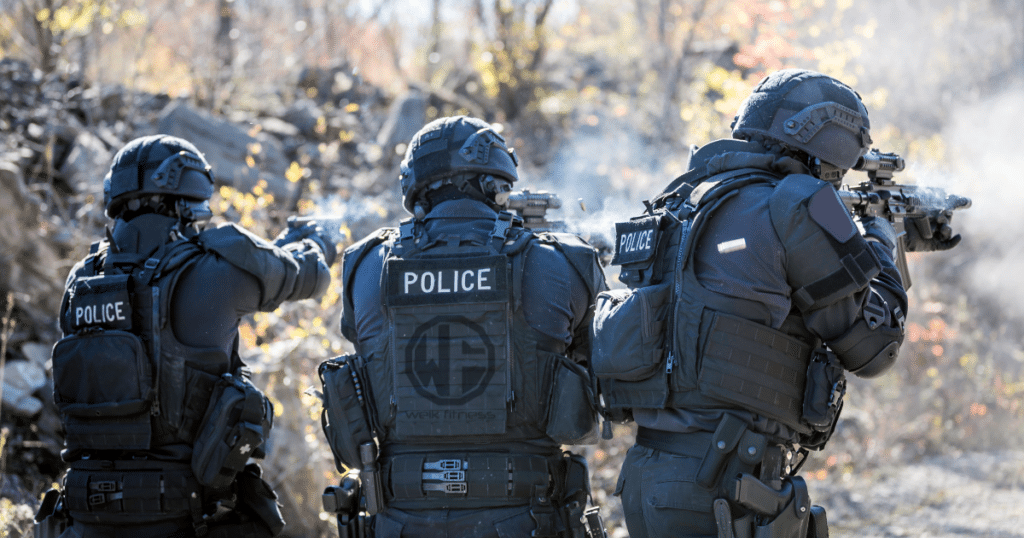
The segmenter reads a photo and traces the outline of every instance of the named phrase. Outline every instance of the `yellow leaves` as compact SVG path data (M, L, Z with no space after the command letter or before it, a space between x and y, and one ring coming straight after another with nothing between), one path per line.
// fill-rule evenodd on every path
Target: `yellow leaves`
M285 173L285 177L289 182L294 183L303 177L304 173L304 169L297 162L293 161L290 165L288 169Z

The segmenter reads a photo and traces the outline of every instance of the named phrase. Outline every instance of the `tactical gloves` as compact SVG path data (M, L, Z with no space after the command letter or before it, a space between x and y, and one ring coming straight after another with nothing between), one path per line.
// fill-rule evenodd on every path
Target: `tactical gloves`
M304 239L309 239L319 247L324 256L326 264L330 267L335 262L337 255L337 248L333 241L322 227L313 222L307 222L297 226L290 226L281 232L274 241L275 246L282 247L290 243L300 242Z
M905 228L906 232L905 247L908 252L923 252L949 250L956 246L962 239L960 234L954 235L949 223L952 217L952 211L947 210L925 217L909 218L905 219Z

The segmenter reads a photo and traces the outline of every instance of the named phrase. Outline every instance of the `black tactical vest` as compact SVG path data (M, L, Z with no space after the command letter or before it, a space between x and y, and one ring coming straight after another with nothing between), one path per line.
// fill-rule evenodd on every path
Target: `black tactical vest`
M781 331L751 320L765 319L764 307L753 301L720 294L703 287L696 277L693 256L708 218L741 188L756 183L776 185L780 179L754 167L720 173L693 186L685 184L670 196L662 197L648 214L617 225L616 255L612 263L622 265L621 279L631 290L613 290L600 297L595 322L594 365L606 403L613 408L730 408L751 411L779 421L803 434L813 429L802 419L807 372L813 351L819 344L804 330L796 312L790 314ZM632 354L638 348L644 355Z
M163 245L150 259L136 253L112 253L108 242L98 242L69 279L61 309L61 326L66 336L53 347L54 397L66 431L67 458L76 459L79 454L110 450L143 451L176 443L191 444L208 405L216 379L231 368L231 359L222 350L189 347L176 339L169 323L170 305L179 276L205 252L196 242L181 240ZM197 365L224 365L216 371L202 371Z
M555 246L566 256L592 290L597 286L586 263L594 264L594 251L581 243L578 247L552 234L533 234L504 212L489 237L474 235L427 237L422 225L406 220L400 229L385 229L347 251L344 279L347 288L362 257L383 245L386 251L382 281L383 308L387 317L386 331L361 349L373 403L372 420L386 443L414 445L511 442L537 440L552 445L571 442L548 432L555 379L572 377L583 391L591 390L587 371L564 356L566 349L553 349L549 338L528 326L520 302L524 258L531 246L543 243ZM597 416L579 419L590 423L571 426L567 429L589 431Z

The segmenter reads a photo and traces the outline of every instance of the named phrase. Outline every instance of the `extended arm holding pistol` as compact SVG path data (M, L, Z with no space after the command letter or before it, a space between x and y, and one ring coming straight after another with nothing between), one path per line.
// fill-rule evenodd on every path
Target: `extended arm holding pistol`
M853 169L866 172L870 180L855 186L845 186L838 191L840 198L854 216L884 218L890 222L900 238L897 244L897 263L905 281L906 289L910 286L909 275L907 271L905 252L947 250L954 247L961 240L959 235L954 236L949 225L954 211L971 207L971 200L963 196L946 193L943 189L897 184L893 179L893 174L905 168L904 159L895 153L883 153L873 149L859 160Z

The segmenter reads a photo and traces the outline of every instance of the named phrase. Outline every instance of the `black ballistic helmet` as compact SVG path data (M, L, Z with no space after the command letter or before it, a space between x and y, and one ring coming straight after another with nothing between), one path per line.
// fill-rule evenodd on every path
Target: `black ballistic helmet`
M871 143L868 113L858 94L842 82L817 72L798 69L785 69L765 77L743 103L732 125L734 139L749 139L755 135L760 135L805 152L809 155L844 170L852 168L859 158L867 152Z
M104 179L104 200L107 217L115 218L122 212L129 201L155 195L164 195L183 202L184 207L201 211L199 205L204 204L213 195L214 181L210 166L196 147L184 139L166 135L154 135L135 139L122 148L115 156L109 171Z
M467 116L442 117L429 123L414 135L400 166L401 172L400 179L404 207L412 214L417 214L416 207L425 192L450 184L471 195L492 200L508 192L512 183L518 180L516 169L518 161L513 149L507 147L504 139L485 121ZM479 186L483 191L477 190L466 178L481 178Z

